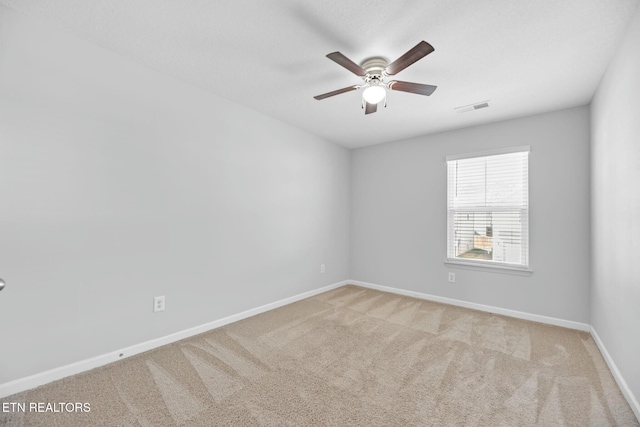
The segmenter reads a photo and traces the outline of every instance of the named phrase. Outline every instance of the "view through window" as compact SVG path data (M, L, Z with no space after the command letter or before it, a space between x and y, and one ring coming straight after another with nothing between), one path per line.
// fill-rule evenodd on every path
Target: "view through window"
M528 147L519 147L486 154L447 157L448 181L448 259L483 264L500 264L528 268Z

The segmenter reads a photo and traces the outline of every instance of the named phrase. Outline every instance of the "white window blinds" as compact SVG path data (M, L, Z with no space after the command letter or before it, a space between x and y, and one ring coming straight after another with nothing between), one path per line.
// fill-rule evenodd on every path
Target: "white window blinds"
M518 147L506 150L478 155L452 156L447 158L448 182L448 261L454 260L482 264L498 264L528 268L528 161L529 147Z

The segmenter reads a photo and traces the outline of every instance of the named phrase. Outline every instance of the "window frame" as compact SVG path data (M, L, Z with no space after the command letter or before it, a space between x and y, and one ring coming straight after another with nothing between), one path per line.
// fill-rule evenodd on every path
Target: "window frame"
M532 273L530 258L531 238L530 229L530 187L531 165L530 158L531 148L527 145L477 152L452 155L445 156L445 169L447 174L446 183L447 181L446 190L447 195L446 210L447 223L446 230L447 235L446 240L446 251L445 264L450 267L466 269L488 271L500 273L523 275L531 275ZM486 157L505 154L518 153L527 152L527 191L526 224L522 227L526 232L526 264L518 264L485 260L462 258L457 257L453 258L450 257L450 251L451 233L454 232L452 221L452 211L449 206L450 186L448 169L450 161ZM478 212L490 212L491 209L483 211L478 210Z

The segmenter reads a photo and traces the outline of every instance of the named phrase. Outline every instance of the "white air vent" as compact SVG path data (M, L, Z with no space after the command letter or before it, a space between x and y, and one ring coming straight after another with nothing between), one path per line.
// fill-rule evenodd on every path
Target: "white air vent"
M472 111L484 108L486 108L490 105L488 104L489 100L485 100L487 101L483 101L467 105L454 108L455 112L462 113Z

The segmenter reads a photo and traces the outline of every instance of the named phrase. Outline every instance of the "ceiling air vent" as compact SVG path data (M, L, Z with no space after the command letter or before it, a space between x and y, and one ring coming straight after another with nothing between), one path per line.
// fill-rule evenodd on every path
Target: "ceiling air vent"
M453 109L459 113L462 113L476 110L484 108L486 108L489 106L488 101L483 101L476 103L458 107L457 107Z

